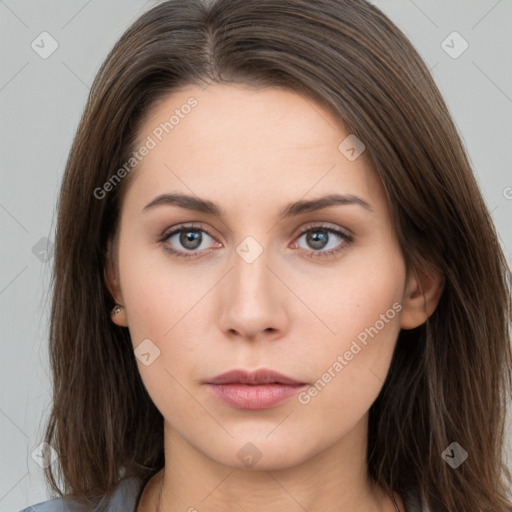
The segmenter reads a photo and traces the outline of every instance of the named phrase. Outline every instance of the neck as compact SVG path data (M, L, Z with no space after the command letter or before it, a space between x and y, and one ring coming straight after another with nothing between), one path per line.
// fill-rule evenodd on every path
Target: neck
M305 510L309 512L339 511L364 512L395 512L396 508L391 497L385 494L383 490L368 481L366 471L366 428L356 428L345 438L309 459L292 466L276 469L271 467L263 469L242 469L225 466L207 457L189 444L165 422L165 469L158 473L146 487L137 512L195 512L200 511L223 512L232 504L242 504L245 512L295 512ZM400 511L404 510L400 498L395 495Z

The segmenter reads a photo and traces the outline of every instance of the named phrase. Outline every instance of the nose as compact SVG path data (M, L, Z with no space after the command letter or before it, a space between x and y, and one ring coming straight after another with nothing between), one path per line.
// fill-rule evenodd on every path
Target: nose
M219 290L219 299L217 303L219 308L219 328L228 336L234 339L253 341L260 339L276 339L282 336L286 329L288 320L287 307L290 297L290 292L284 283L286 280L275 267L268 252L264 250L254 261L234 251L230 263L230 270L223 280Z

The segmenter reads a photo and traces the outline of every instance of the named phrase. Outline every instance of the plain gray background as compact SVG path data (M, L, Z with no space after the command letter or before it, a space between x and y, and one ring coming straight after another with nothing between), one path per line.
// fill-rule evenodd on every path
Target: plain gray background
M0 360L0 511L14 511L48 498L41 468L30 455L40 443L51 397L47 351L47 327L49 306L48 287L51 271L55 208L60 183L68 152L93 78L108 51L129 25L143 12L158 2L130 0L18 0L0 0L0 39L1 47L0 88L0 148L1 160L0 223L2 234L2 270L0 278L0 297L2 353ZM512 2L508 0L379 0L373 2L384 10L412 41L431 69L437 83L447 102L464 141L508 259L512 263L512 68L510 58L512 54ZM44 51L51 49L52 41L41 32L48 32L58 45L55 52L45 59L31 46L45 37ZM457 55L465 46L464 40L469 46L461 55Z

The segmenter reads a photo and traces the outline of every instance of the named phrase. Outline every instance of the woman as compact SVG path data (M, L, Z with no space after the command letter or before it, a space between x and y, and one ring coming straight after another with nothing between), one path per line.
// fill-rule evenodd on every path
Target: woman
M170 0L147 12L121 37L98 73L68 160L59 205L50 347L55 398L45 438L59 457L46 471L48 481L60 497L25 510L221 511L233 507L247 511L511 511L507 489L511 475L503 460L504 418L512 371L510 339L510 274L489 215L449 113L425 65L404 35L376 7L362 0L216 0Z

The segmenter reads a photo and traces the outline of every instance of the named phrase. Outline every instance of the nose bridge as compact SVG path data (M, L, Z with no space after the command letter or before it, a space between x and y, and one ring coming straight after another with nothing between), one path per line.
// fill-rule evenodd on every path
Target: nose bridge
M272 253L253 237L249 236L235 247L230 264L231 270L228 275L220 303L220 327L225 331L235 331L244 336L250 338L257 336L258 332L270 329L282 329L281 322L284 317L283 302L280 298L279 282L268 267L272 268Z
M269 277L270 278L272 274L267 267L270 263L270 251L266 248L252 236L247 236L235 249L235 253L233 256L233 269L231 279L231 283L237 301L250 302L251 300L260 302L264 298L271 300Z

